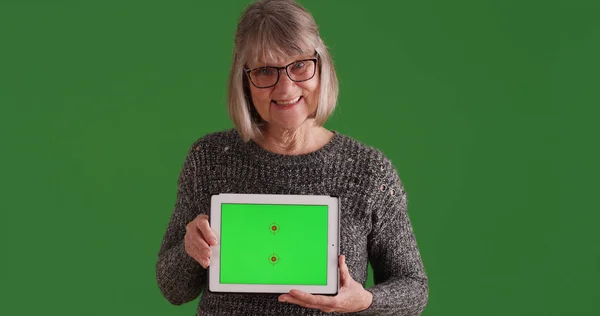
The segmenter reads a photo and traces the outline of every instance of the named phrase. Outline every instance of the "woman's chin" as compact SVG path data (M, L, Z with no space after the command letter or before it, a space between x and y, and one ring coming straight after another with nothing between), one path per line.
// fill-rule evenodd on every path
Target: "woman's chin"
M306 122L308 118L306 116L302 117L298 117L291 119L292 118L280 119L275 119L268 123L272 127L276 127L279 129L291 131L296 130L302 127Z
M308 113L302 113L305 111L288 111L285 113L272 113L270 123L273 125L278 126L285 129L294 129L298 128L307 121L308 117Z

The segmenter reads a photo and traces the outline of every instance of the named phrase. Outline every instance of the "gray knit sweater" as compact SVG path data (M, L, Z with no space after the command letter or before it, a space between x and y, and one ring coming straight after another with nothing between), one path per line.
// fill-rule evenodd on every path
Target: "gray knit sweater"
M159 288L169 302L178 305L196 299L203 291L196 315L325 315L320 311L278 301L279 294L248 294L214 293L207 291L207 271L184 251L185 225L201 214L209 214L211 193L295 194L338 195L341 203L340 240L340 253L345 255L351 276L364 286L367 276L368 261L373 265L375 286L367 290L373 294L372 306L356 315L419 315L425 308L428 298L428 282L407 213L407 198L403 185L393 165L380 151L334 131L333 139L319 150L305 155L281 155L267 151L252 141L245 143L234 129L206 135L195 142L188 152L179 177L176 203L159 251L156 272Z

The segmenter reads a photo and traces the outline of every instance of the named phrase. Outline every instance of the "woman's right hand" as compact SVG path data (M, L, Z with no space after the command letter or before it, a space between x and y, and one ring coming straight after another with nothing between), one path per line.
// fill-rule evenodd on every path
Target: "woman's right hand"
M210 227L208 219L208 215L202 214L186 225L186 233L184 239L186 253L193 258L203 267L207 269L210 264L211 251L210 246L215 246L217 243L216 234Z

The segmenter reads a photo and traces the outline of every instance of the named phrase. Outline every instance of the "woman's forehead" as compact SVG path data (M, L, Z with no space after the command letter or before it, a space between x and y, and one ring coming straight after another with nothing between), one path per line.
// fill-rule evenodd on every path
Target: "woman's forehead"
M313 58L315 55L305 54L293 54L289 55L265 55L255 58L248 63L251 67L254 66L258 67L259 66L283 66L293 62L297 60Z
M256 47L254 50L248 51L250 58L248 62L251 66L281 66L286 65L296 60L310 58L314 57L315 49L310 45L305 44L301 45L297 44L291 44L287 45L276 45L269 47L266 45L259 45L262 47Z

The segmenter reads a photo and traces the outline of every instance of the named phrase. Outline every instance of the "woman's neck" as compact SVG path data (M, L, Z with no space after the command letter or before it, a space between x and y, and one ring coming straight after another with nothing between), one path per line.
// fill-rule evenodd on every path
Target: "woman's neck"
M307 124L311 122L307 122L295 130L287 130L274 127L269 127L265 128L262 139L256 141L260 146L269 151L280 154L287 155L301 155L316 151L329 142L334 134L323 127L312 124Z

